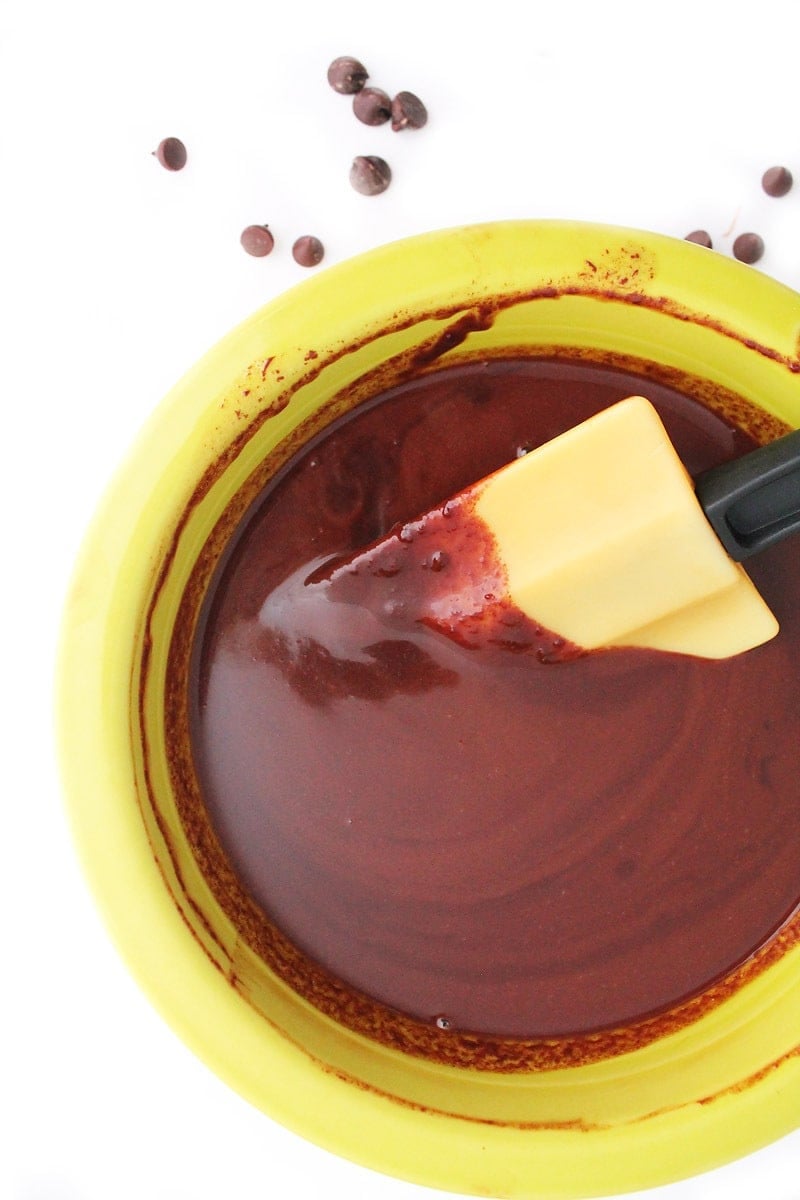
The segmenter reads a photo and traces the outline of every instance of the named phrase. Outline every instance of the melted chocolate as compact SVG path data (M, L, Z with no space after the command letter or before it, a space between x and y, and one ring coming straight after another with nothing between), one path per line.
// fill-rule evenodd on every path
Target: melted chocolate
M354 989L437 1027L522 1038L576 1034L635 1021L694 995L747 959L783 925L800 901L800 766L796 680L800 649L800 561L791 547L776 547L749 570L781 622L780 636L766 646L722 663L626 648L581 655L510 611L459 636L423 620L403 569L372 573L367 590L320 597L320 581L345 557L507 462L626 395L643 392L654 402L691 474L752 448L748 435L676 390L606 367L518 359L443 370L396 389L325 430L270 486L243 527L211 590L195 655L192 734L199 780L208 814L237 875L262 909L304 952ZM432 540L420 547L415 567L428 581L451 564L491 566L491 546L444 550Z

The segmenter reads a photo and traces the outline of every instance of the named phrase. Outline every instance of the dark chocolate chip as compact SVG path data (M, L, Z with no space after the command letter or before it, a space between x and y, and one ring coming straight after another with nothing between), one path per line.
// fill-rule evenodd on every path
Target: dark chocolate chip
M180 171L187 163L187 151L183 142L175 137L168 137L161 141L153 154L162 166L171 171Z
M298 264L305 267L317 266L324 256L324 248L322 242L314 236L304 235L295 241L292 248L292 256Z
M392 101L388 94L379 88L371 87L365 87L355 95L353 101L353 111L356 117L363 123L370 126L375 126L383 124L392 116Z
M353 161L350 172L350 183L355 190L364 195L371 196L379 194L386 190L391 181L392 175L389 165L381 158L377 156L357 156Z
M762 177L762 186L767 195L774 197L781 197L787 194L793 183L793 178L789 170L782 166L776 166L768 169Z
M733 243L733 254L736 259L747 264L753 264L761 258L765 249L763 240L758 234L751 232L746 232L739 235Z
M363 88L368 76L366 68L357 60L351 57L344 56L335 59L330 65L327 72L327 78L330 85L335 91L341 94L353 94L358 92Z
M392 130L397 131L405 129L419 129L426 124L428 117L427 109L419 97L408 91L401 91L394 98L391 103Z
M704 230L695 230L686 235L684 240L712 249L712 240L708 232Z
M248 254L257 257L264 257L272 252L274 245L274 238L267 226L254 224L247 227L243 230L240 239L241 245Z

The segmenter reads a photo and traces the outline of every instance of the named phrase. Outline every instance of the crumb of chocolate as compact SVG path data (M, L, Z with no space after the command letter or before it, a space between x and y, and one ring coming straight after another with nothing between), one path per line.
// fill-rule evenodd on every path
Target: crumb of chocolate
M373 87L365 87L354 95L353 102L353 111L358 120L367 125L374 126L383 124L389 120L392 113L392 101L388 94L381 89Z
M327 77L330 86L337 92L341 94L356 94L363 88L368 77L368 72L360 61L352 57L343 56L335 59L328 68Z
M684 240L697 244L710 249L712 248L712 240L710 234L705 230L699 229L693 231L686 235Z
M368 196L380 194L388 188L392 177L391 169L385 160L377 156L357 156L353 161L350 172L350 182L353 188L361 194Z
M312 267L317 265L321 262L324 255L324 247L321 241L314 236L305 235L298 238L293 244L292 253L294 260L300 265L306 267Z
M188 155L184 144L178 137L168 137L163 139L152 153L163 167L170 171L180 171L186 164Z
M787 194L793 183L792 173L785 166L774 166L765 171L762 177L762 186L765 193L772 197L781 197Z
M765 248L763 240L758 234L751 232L746 232L739 235L733 243L733 254L736 259L747 264L753 264L761 259Z
M422 128L426 124L428 117L427 109L418 96L408 91L400 91L394 98L391 103L392 130L397 131Z
M245 228L241 234L240 239L241 245L250 256L263 257L271 253L274 247L274 238L267 225L253 224Z

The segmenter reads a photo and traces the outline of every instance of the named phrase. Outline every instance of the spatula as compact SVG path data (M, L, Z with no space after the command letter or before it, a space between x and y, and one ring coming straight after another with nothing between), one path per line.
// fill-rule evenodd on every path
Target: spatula
M433 531L447 543L447 513L467 514L491 539L493 565L487 587L454 588L437 598L434 624L455 626L474 618L483 601L510 603L538 624L584 649L622 645L652 648L710 658L725 658L756 647L776 635L779 624L739 562L800 528L800 430L691 480L652 404L640 395L623 400L466 489L428 517L423 516L338 565L330 578L388 575L386 553Z

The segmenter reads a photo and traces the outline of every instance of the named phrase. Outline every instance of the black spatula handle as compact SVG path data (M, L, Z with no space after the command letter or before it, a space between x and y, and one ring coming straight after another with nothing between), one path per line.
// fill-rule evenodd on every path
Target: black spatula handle
M703 473L695 479L696 495L709 521L731 557L738 562L800 530L800 429L737 459Z

